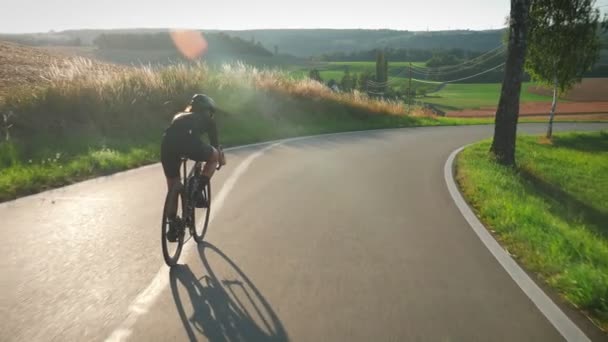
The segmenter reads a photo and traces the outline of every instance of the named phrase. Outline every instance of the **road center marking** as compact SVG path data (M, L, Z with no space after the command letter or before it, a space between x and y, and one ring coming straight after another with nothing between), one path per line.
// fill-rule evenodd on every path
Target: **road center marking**
M139 317L147 313L165 288L169 285L169 268L163 264L147 288L138 294L134 301L129 305L126 319L116 328L106 340L106 342L113 342L126 341L132 332L132 328ZM228 195L234 187L237 181L248 169L255 159L261 156L267 151L281 144L283 142L277 142L266 147L252 154L239 164L230 176L225 182L217 196L213 199L210 217L209 224L213 223L214 218L222 208ZM181 257L182 261L193 250L192 245L185 244Z

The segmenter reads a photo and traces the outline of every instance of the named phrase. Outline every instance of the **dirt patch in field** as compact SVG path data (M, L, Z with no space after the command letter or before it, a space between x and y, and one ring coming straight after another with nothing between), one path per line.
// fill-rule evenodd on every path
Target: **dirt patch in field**
M30 47L8 42L0 41L0 104L5 96L13 87L28 86L36 87L48 83L51 77L49 73L53 68L60 71L69 70L74 67L74 61L81 61L80 65L89 65L89 67L103 68L104 72L118 71L124 68L109 64L96 62L92 60L87 60L84 64L85 59L83 57L71 55L65 53L50 51L43 48Z
M604 101L600 102L576 102L558 103L556 111L556 115L561 117L567 115L575 115L578 117L583 117L580 115L597 114L608 114L608 101ZM531 102L529 103L524 103L520 105L520 116L539 116L548 115L551 107L551 102ZM493 117L496 111L496 107L482 107L484 108L458 111L451 111L445 114L449 117Z
M55 63L60 62L61 57L47 52L42 49L31 48L7 42L0 42L0 98L11 87L30 84L36 84L44 81L43 74L44 69L49 67Z
M582 80L582 82L575 85L572 90L571 90L561 97L562 98L571 101L608 101L608 78L587 78ZM547 96L552 96L552 89L544 86L531 86L528 90L530 93Z
M565 114L556 116L555 120L560 121L569 120L592 121L608 121L608 112L603 114ZM531 115L529 116L523 116L528 119L548 120L548 115Z

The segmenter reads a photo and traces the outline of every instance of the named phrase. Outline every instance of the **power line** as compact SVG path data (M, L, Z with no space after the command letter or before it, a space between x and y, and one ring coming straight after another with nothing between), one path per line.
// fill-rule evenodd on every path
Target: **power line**
M392 75L393 78L398 78L409 70L423 76L431 76L446 75L471 69L484 63L491 59L496 57L506 51L506 47L504 45L500 45L483 53L482 54L457 65L454 65L434 68L418 67L411 65L402 69L397 75ZM377 82L369 79L366 84L377 87L383 87L398 82L398 80L394 79L383 82ZM491 54L495 55L482 60L481 58ZM443 70L455 69L451 71L445 71Z
M428 75L442 75L451 74L455 73L474 68L487 62L501 55L507 51L505 50L501 50L496 53L484 59L476 61L472 64L468 63L463 63L458 66L453 66L452 70L443 70L431 69L429 68L425 70L421 68L415 67L412 69L419 74Z
M431 84L432 84L453 83L473 78L492 71L497 69L505 65L506 63L504 62L499 65L476 74L458 79L446 81L432 81L420 80L416 79L417 82Z
M379 87L383 87L397 83L400 80L396 79L392 79L385 82L377 82L369 80L367 82L368 85Z
M504 62L494 67L475 74L469 76L447 81L428 81L424 80L414 79L414 81L421 83L434 84L438 84L453 83L462 81L470 79L481 75L486 74L491 71L493 71L499 68L504 66L506 63ZM389 82L384 82L384 84L377 83L375 84L370 84L378 87L382 87L387 86Z
M425 71L425 69L432 71L448 70L451 69L459 68L468 64L474 63L475 64L480 59L485 56L493 53L497 51L499 51L497 54L504 52L499 50L504 50L507 48L503 45L501 45L497 47L487 51L480 55L474 58L465 61L465 62L455 65L439 67L415 67L421 71Z
M379 86L384 86L395 83L397 81L393 80L389 80L384 82L378 82L371 80L369 80L367 81L368 85Z
M471 69L484 63L496 57L505 52L506 49L504 45L500 45L474 58L457 65L433 68L429 68L413 67L411 64L396 75L390 77L398 78L409 69L410 73L415 73L424 76L433 76L446 75ZM504 65L504 62L500 65L492 68L470 76L450 81L437 81L415 80L422 83L436 84L457 82L463 80L469 79L486 73L494 70ZM395 79L379 82L371 80L367 80L367 85L376 88L382 88L395 83L399 81ZM481 58L493 54L494 55L484 59ZM452 69L451 71L443 71Z
M488 61L485 60L458 70L448 72L440 73L432 73L422 72L414 68L411 69L412 72L421 76L436 76L454 74L452 73L461 72L471 69L480 65ZM394 79L393 80L389 80L385 82L377 82L370 80L367 81L368 85L379 87L384 87L391 84L398 82L398 80ZM428 81L424 80L428 83L445 83L441 81ZM409 68L405 68L396 76L391 77L398 77L405 71ZM489 70L493 70L498 67L493 67L495 68ZM422 82L422 80L418 80L416 81ZM497 55L491 58L497 57Z
M501 45L484 53L481 55L458 65L439 68L429 68L425 69L417 67L411 65L403 69L396 75L390 77L398 78L408 71L408 69L413 73L415 73L421 76L444 76L472 69L485 63L492 59L497 57L506 51L505 47ZM398 81L394 79L384 82L376 82L368 79L368 85L383 87ZM487 56L491 54L495 54L482 60L481 57ZM455 69L443 71L438 69ZM469 63L474 62L473 65Z
M468 70L477 68L490 61L492 59L487 59L489 60L480 61L479 63L468 66L461 69L454 70L442 72L433 72L435 73L428 72L424 72L414 69L412 71L417 74L423 76L429 77L430 76L440 77L441 76L447 76L452 74L461 73ZM498 55L493 57L493 58L498 57Z

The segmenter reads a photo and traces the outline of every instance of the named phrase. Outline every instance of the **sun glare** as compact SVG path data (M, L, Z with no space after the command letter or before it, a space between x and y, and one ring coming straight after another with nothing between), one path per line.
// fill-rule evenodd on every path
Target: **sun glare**
M184 57L188 59L193 60L197 59L205 55L208 49L208 44L202 33L196 31L190 30L172 30L170 33L173 41L177 49Z

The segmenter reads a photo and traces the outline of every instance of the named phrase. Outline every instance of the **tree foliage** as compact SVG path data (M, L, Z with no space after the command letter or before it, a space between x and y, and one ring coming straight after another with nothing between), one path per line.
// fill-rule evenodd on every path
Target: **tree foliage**
M382 51L378 51L376 57L376 82L381 83L383 83L387 81L388 74L387 65L384 52Z
M443 52L436 52L438 53L434 53L433 57L426 62L426 66L429 67L437 67L454 65L458 64L462 62L456 55Z
M384 51L378 51L376 58L376 78L375 82L377 82L375 92L384 92L386 89L386 84L388 80L388 63L385 57Z
M371 72L366 70L359 75L358 84L359 90L365 92L370 91L369 82L373 80L373 76Z
M320 74L319 70L315 69L311 69L309 73L309 78L311 79L322 83L323 81Z
M355 89L356 89L357 78L356 75L351 75L349 69L346 69L342 78L340 82L341 89L346 92L349 92Z
M556 79L559 90L563 92L569 89L582 78L583 74L590 69L599 57L600 45L599 31L600 27L599 16L599 11L593 7L595 0L533 0L530 9L530 27L528 35L528 47L526 59L526 70L534 80L553 86Z

